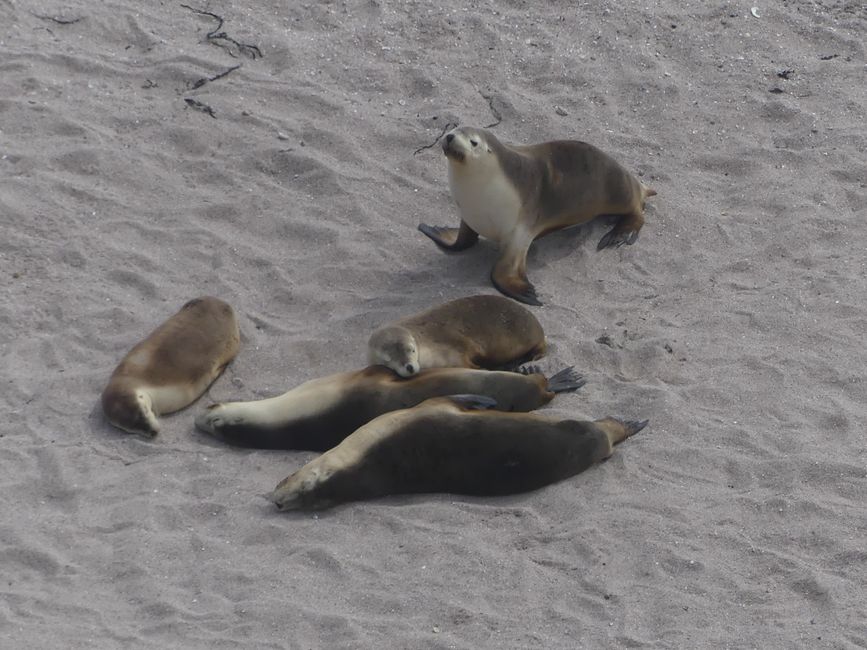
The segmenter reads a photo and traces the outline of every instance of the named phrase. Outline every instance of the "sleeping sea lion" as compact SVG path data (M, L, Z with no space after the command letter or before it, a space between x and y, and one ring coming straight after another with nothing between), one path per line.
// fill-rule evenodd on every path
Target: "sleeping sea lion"
M493 295L476 295L451 301L379 328L370 337L368 345L368 363L386 365L403 377L411 376L421 369L439 367L500 368L536 359L544 355L547 345L541 324L529 310L501 296Z
M607 418L598 421L558 420L535 414L480 410L495 407L495 401L485 396L465 395L429 399L414 408L387 413L373 420L356 431L337 446L310 462L278 484L269 497L280 509L319 508L392 494L441 492L471 495L504 495L533 490L574 475L611 455L613 446L641 430L648 423Z
M558 393L576 390L585 384L584 380L571 366L547 378L533 367L528 374L455 368L439 368L422 371L408 379L400 379L385 366L372 366L362 370L343 373L309 381L277 397L255 401L214 404L196 418L196 427L232 445L263 449L298 449L324 451L333 447L361 426L384 413L413 406L431 397L463 392L483 392L494 397L502 410L529 411L548 403Z
M110 423L128 432L154 436L160 428L157 416L179 410L194 402L222 372L236 355L240 344L239 326L234 312L230 305L214 297L202 297L191 300L130 351L115 369L101 397L102 408Z

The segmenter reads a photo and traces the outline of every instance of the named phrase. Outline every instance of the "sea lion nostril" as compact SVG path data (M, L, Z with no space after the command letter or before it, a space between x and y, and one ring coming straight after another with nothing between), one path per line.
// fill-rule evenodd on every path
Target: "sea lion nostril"
M450 133L446 135L446 141L447 143L451 143L454 139L454 134Z
M414 371L414 367L412 363L406 365L406 369L409 373L413 373Z

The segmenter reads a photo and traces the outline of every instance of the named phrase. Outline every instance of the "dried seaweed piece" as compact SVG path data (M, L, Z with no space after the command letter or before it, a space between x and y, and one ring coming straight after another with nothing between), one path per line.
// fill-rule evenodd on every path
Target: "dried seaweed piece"
M209 77L205 78L201 78L192 84L192 89L197 89L201 87L207 83L215 81L222 78L226 76L233 71L238 69L242 66L239 63L238 65L231 67L224 71L216 75Z
M413 155L416 155L422 151L434 147L440 140L445 133L451 128L456 128L459 124L448 122L434 141L417 149L413 153Z
M196 9L188 5L181 3L180 6L198 14L208 16L218 21L217 26L206 35L206 40L226 49L231 56L236 56L224 44L215 41L227 41L236 47L240 53L245 54L253 59L264 57L258 46L239 42L230 36L224 31L220 31L224 23L224 19L220 16L212 12Z
M483 127L484 129L492 128L498 125L502 122L502 116L500 112L494 107L493 102L493 95L487 95L480 90L479 91L481 96L488 101L489 108L496 121L490 124Z
M195 109L205 113L216 119L215 111L210 106L192 98L185 98L184 101L191 107Z
M77 23L84 19L84 17L79 17L71 19L66 19L48 15L44 15L33 13L34 16L40 19L45 20L51 21L57 24L62 25L69 25Z

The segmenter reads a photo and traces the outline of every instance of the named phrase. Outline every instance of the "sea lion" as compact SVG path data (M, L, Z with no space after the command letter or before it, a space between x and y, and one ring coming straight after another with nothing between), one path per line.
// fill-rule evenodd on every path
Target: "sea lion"
M476 295L451 301L379 328L370 337L368 345L368 363L387 366L403 377L411 376L423 368L445 367L498 368L539 358L544 355L547 346L542 326L531 312L510 300L494 295Z
M371 366L361 370L343 373L309 381L277 397L255 401L214 404L196 418L196 427L228 443L243 447L265 449L298 449L324 451L336 445L358 428L382 414L416 405L431 397L464 392L483 392L495 398L502 410L529 411L548 403L558 393L576 390L585 384L584 379L570 366L547 379L537 368L529 368L526 374L458 368L439 368L423 370L409 379L400 379L385 366Z
M194 402L221 373L236 355L240 344L239 326L234 312L230 305L216 298L207 296L191 300L130 351L115 369L101 397L104 413L111 424L129 432L155 436L160 428L157 416L179 410Z
M304 466L278 484L269 497L281 510L329 507L343 502L375 498L389 494L442 492L471 495L504 495L533 490L576 474L611 455L614 445L641 430L648 423L605 418L597 421L559 420L534 414L480 410L494 407L495 401L485 396L464 395L429 399L414 408L386 413L363 426L334 448Z
M444 250L457 252L474 245L480 235L498 243L501 253L491 273L492 284L502 293L527 304L540 305L535 289L526 276L526 257L529 247L534 240L550 232L586 222L602 214L622 216L617 224L600 240L597 249L635 243L644 221L643 212L646 198L655 195L656 191L644 185L611 157L592 145L578 141L555 141L526 146L503 144L491 132L462 126L449 132L441 143L448 160L450 189L461 215L460 228L444 228L420 224L418 228Z

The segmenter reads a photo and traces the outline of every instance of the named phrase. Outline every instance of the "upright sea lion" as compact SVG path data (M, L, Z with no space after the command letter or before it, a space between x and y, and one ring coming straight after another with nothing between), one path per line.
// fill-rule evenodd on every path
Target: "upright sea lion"
M196 427L236 446L265 449L300 449L324 451L336 445L358 428L384 413L417 405L428 398L460 392L482 392L495 398L502 410L529 411L548 403L556 393L578 390L585 382L570 366L548 379L534 368L527 374L454 368L439 368L424 370L408 379L400 379L385 366L372 366L362 370L343 373L309 381L279 396L257 401L214 404L196 418Z
M230 305L214 297L203 297L191 300L132 349L122 360L113 373L101 397L102 406L107 419L114 425L129 432L155 436L160 428L157 416L182 409L196 400L221 373L236 355L240 341L239 326L234 312Z
M465 127L452 130L443 140L443 150L448 158L450 188L461 215L460 228L446 228L420 224L419 229L445 251L461 251L475 244L480 235L498 243L501 252L491 274L493 283L503 294L532 305L541 304L526 274L526 257L529 247L534 240L552 231L587 222L601 214L620 215L621 219L599 242L597 249L635 243L644 221L643 212L646 198L657 193L644 185L611 157L592 145L578 141L555 141L525 146L504 144L488 131Z
M494 401L487 397L466 395L430 399L415 407L382 415L359 429L334 448L304 466L279 484L269 497L281 510L304 508L324 508L344 502L374 498L390 494L443 492L472 495L503 495L533 490L576 474L611 455L614 445L641 430L648 422L622 421L610 417L596 421L558 420L534 414L479 410L493 407Z
M368 363L386 365L403 377L411 376L423 368L445 367L496 368L542 357L546 350L545 336L541 324L531 312L510 300L494 295L477 295L451 301L377 329L368 340Z

